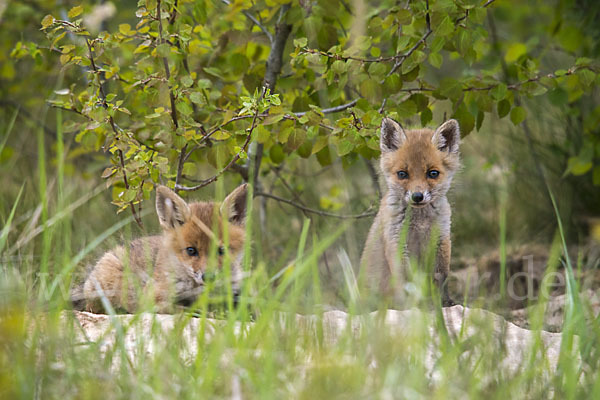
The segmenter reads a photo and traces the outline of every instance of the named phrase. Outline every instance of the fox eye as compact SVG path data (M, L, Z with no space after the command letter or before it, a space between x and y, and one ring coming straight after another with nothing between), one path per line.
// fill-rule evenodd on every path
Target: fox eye
M427 172L427 177L433 179L434 179L438 178L439 174L439 171L435 170L431 170Z
M401 179L407 179L408 177L408 173L405 171L398 171L397 174L398 178Z
M198 255L198 251L197 248L193 247L187 247L186 250L187 255L191 257L196 256Z
M223 256L225 254L225 250L224 246L219 246L217 250L217 252L219 256Z

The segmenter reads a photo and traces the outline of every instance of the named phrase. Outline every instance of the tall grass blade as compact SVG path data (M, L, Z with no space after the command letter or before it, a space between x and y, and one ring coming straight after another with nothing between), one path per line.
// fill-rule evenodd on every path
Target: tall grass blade
M10 232L12 222L19 202L25 186L25 182L21 187L17 196L14 202L8 218L5 225L0 233L0 253L1 255L7 242L9 232Z

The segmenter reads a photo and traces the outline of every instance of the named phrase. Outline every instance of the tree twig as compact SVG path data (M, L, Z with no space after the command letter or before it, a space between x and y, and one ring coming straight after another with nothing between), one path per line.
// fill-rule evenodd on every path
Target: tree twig
M433 32L431 26L429 8L429 2L430 1L426 0L426 25L427 29L423 36L413 45L413 47L396 60L395 64L385 77L391 76L405 61L411 55L423 44L425 43L427 39L431 34Z
M290 205L299 209L306 212L311 213L322 216L343 219L358 219L373 216L376 214L376 211L371 211L371 208L364 212L360 214L351 215L349 214L339 214L313 209L294 202L290 200L269 193L261 192L255 192L255 196L259 197L263 197L271 199Z
M89 54L90 63L93 71L98 80L98 89L101 97L102 105L105 109L108 109L108 105L106 99L106 95L100 81L100 74L95 62L92 47L90 40L86 37L86 42ZM117 149L117 152L123 177L124 184L126 189L129 189L129 184L125 168L124 156L121 149ZM132 214L137 224L141 227L143 227L143 223L140 217L137 213L133 201L129 202L129 203ZM115 140L120 140L119 136L120 134L114 121L113 117L109 115L108 119L111 127L115 135Z
M335 113L338 112L343 111L356 105L359 99L357 98L345 104L340 105L320 110L323 114ZM300 117L304 115L310 111L304 111L302 112L298 112L294 113L295 116Z
M272 35L264 25L248 11L243 9L242 13L252 22L266 35L270 42L272 46L273 45L273 41L274 39ZM221 0L224 4L229 5L232 3L228 0Z
M281 72L283 53L288 37L291 32L292 26L282 21L284 16L290 8L290 3L281 6L280 11L279 20L275 27L275 35L273 39L271 49L266 65L266 70L264 79L264 83L267 88L273 91L278 77Z
M211 177L202 181L197 185L189 187L180 184L176 184L175 187L176 190L187 191L194 191L206 186L211 183L216 181L220 176L232 167L241 157L242 152L246 151L246 149L251 140L253 132L256 126L256 122L259 114L259 109L258 104L264 96L266 92L266 87L262 93L257 102L257 108L254 114L252 122L250 127L245 141L241 148L238 152L230 161L226 166Z
M176 129L179 127L178 118L176 109L175 104L175 98L173 89L168 82L169 90L169 94L171 110L171 115L173 123ZM159 32L158 43L163 44L164 43L162 22L161 13L161 0L157 0L157 6L156 10L158 23L158 28ZM167 57L162 57L162 60L165 72L167 83L170 79L171 75Z

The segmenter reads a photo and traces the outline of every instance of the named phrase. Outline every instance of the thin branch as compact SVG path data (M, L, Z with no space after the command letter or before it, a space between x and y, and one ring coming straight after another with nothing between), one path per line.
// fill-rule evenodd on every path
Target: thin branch
M171 115L173 123L176 129L179 128L177 113L175 105L175 100L174 91L172 87L168 83L169 89L169 94L171 111ZM162 20L161 15L161 0L158 0L156 9L158 24L159 36L158 40L159 44L164 43L163 34ZM170 80L171 75L167 57L162 57L162 60L165 71L167 82Z
M289 3L281 6L279 10L279 15L275 27L275 36L270 38L271 49L266 62L266 69L264 77L264 87L273 93L277 79L281 72L283 60L283 54L287 41L292 29L292 25L285 23L284 18L291 6ZM262 143L256 143L253 154L248 159L246 169L250 171L252 162L252 179L256 188L260 187L260 183L258 180L260 167L262 162L263 150L264 147Z
M396 54L392 56L383 56L375 58L365 58L350 56L344 56L337 54L333 54L316 49L302 49L299 53L318 54L332 59L345 61L352 60L364 63L374 63L395 61L394 65L385 77L387 77L396 72L398 68L402 66L406 59L411 55L422 45L426 42L428 38L433 32L431 25L431 19L429 9L429 1L427 0L426 3L426 31L421 37L407 52L400 54ZM488 0L482 7L487 7L496 0ZM466 15L457 20L454 25L456 25L467 17Z
M165 72L169 93L172 122L177 130L179 126L177 112L175 102L175 93L169 82L171 75L167 57L162 57L162 60ZM190 156L186 154L188 145L186 143L180 151L178 162L177 172L175 180L175 186L177 187L181 179L185 160ZM163 34L162 36L163 30L161 12L161 0L158 0L156 11L157 16L159 33L158 42L160 44L164 43ZM174 5L173 11L170 16L169 21L170 25L174 24L177 13L177 0ZM188 68L186 59L184 59L184 68ZM178 40L176 46L181 49L179 41Z
M465 13L465 15L459 18L455 21L455 25L458 26L460 22L461 22L467 18L469 14L468 13L468 9ZM489 0L481 7L485 8L487 7L495 1L496 0Z
M354 15L351 9L347 3L343 0L340 0L340 2L346 10L350 15Z
M187 159L189 155L187 151L188 144L186 143L182 148L179 155L177 171L175 181L175 186L177 186L181 180L183 171L184 164Z
M427 29L424 35L415 44L411 49L399 58L396 61L394 65L391 69L386 76L387 77L391 76L398 68L402 66L406 59L416 51L421 45L425 43L427 39L431 34L433 32L431 26L429 8L429 2L430 1L426 0L426 23Z
M299 54L316 54L327 57L331 59L345 61L351 60L356 61L363 63L371 63L386 62L396 60L404 55L384 56L373 58L365 58L353 56L343 56L339 54L334 54L318 49L305 48L300 50Z
M272 43L271 50L266 65L266 70L264 79L264 83L267 88L273 91L278 77L281 71L283 54L287 39L292 30L292 26L282 22L283 17L290 8L290 4L283 4L280 9L280 14L278 22L275 28L275 36Z
M102 106L106 109L108 109L108 105L106 99L106 95L100 81L100 73L96 65L90 40L86 37L86 42L89 54L90 63L93 71L98 80L98 87L102 102ZM124 156L122 150L118 148L117 152L123 176L124 185L126 189L129 189L129 184L125 168ZM137 213L133 201L129 202L129 203L132 214L137 224L141 227L144 226L140 217ZM113 117L109 115L109 123L115 135L115 140L120 140L119 136L120 134L114 121Z
M273 44L273 40L274 40L272 35L265 26L248 11L243 9L242 13L252 22L266 35L270 42L272 46ZM221 0L224 4L229 5L232 3L228 0Z
M378 113L381 114L382 114L385 108L388 98L386 98L388 97L384 98L380 107L378 110Z
M559 76L554 73L550 73L545 75L537 75L534 77L512 84L507 85L507 89L514 90L518 89L525 84L533 82L537 82L544 78L556 79L564 76L568 76L573 74L579 70L588 70L596 72L594 68L587 66L573 66ZM494 84L489 86L483 87L471 87L463 88L463 91L483 91L490 90L495 88L500 84Z
M256 126L256 123L259 113L258 103L262 100L266 92L266 88L265 88L257 102L257 108L254 114L251 126L249 129L246 139L240 150L230 161L225 167L212 177L202 181L197 185L191 187L185 186L178 184L174 185L176 190L189 191L194 191L206 186L211 183L216 181L221 175L232 167L241 157L242 152L246 151L246 149L251 140L252 134Z
M371 208L364 212L360 214L353 215L332 213L315 209L309 208L289 200L269 193L261 192L255 192L255 196L259 197L263 197L271 199L290 205L299 209L306 212L311 213L322 216L343 219L357 219L369 217L376 215L376 211L371 211Z
M347 109L352 107L356 105L359 99L354 99L348 103L329 108L324 109L320 110L323 114L326 114L339 112ZM309 111L305 111L301 112L297 112L293 114L296 115L294 116L301 117L307 113Z

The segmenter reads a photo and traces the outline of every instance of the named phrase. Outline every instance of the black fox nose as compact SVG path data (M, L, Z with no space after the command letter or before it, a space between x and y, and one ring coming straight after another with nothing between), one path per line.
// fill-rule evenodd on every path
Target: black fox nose
M202 281L205 282L210 282L214 281L215 277L215 276L214 272L204 272L202 275Z
M416 192L412 194L412 200L416 203L420 203L423 199L424 197L422 193L420 192Z

